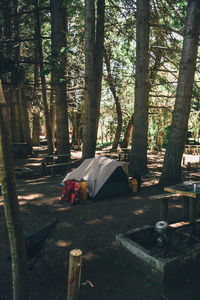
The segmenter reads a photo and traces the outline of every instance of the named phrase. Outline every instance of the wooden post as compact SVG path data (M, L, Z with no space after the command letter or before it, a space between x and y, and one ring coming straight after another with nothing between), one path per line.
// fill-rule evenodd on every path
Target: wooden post
M81 271L82 255L82 251L79 249L74 249L70 251L69 264L68 283L67 300L79 300L80 288Z

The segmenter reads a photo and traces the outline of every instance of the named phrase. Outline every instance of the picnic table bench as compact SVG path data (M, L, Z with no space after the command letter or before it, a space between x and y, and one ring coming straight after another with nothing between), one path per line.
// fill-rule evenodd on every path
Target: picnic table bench
M68 171L73 168L78 166L80 164L81 160L77 160L73 161L60 163L55 163L49 164L45 166L45 175L47 172L47 175L49 170L50 170L50 174L53 176L57 175L56 174L56 172L61 171Z
M168 200L172 198L173 197L177 197L181 195L174 193L167 192L169 193L166 193L153 195L148 198L151 200L159 200L160 202L160 220L162 220L167 221L168 217Z
M42 160L43 159L41 164L42 170L42 174L45 174L46 172L46 170L47 166L51 163L52 164L56 164L57 161L57 164L62 163L67 163L67 162L70 158L70 154L59 154L53 153L55 154L46 155L42 156ZM61 160L66 160L64 161Z

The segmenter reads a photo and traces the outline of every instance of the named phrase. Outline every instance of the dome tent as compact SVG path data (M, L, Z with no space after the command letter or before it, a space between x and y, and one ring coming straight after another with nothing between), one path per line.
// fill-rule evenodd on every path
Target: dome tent
M87 181L87 189L89 197L94 200L101 199L110 196L128 193L131 191L128 177L125 171L124 172L123 164L110 158L100 156L93 158L85 159L79 167L66 174L66 175L62 182L63 184L67 180L74 179L78 181Z

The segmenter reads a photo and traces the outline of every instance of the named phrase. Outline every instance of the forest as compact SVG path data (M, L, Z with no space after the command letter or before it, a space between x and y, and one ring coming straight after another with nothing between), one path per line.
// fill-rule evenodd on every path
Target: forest
M25 143L31 150L40 145L41 137L46 138L48 155L56 153L62 157L59 162L69 161L72 149L82 150L82 160L94 157L97 150L108 147L113 152L129 149L130 154L129 175L140 179L148 173L147 155L149 150L164 153L164 159L159 183L161 187L178 183L182 181L182 168L181 164L186 145L190 143L200 144L200 87L200 56L199 52L200 12L200 2L196 0L181 1L167 0L31 0L0 0L0 178L12 257L14 299L27 300L28 291L23 286L26 281L25 260L25 249L22 245L24 236L16 190L12 157L13 144Z
M176 119L186 120L175 133L183 143L175 147L175 139L170 140L171 148L177 147L178 154L170 153L177 172L170 174L175 182L180 179L180 161L187 138L187 131L197 142L199 138L199 116L198 33L197 15L193 13L193 7L188 8L188 15L191 14L194 20L186 20L187 0L175 4L172 0L147 2L138 8L136 19L136 1L100 1L95 2L67 1L9 1L1 4L1 74L3 91L9 114L11 137L13 143L28 142L32 146L38 145L40 135L45 133L48 143L48 154L56 151L61 154L70 152L70 145L83 145L83 159L94 156L96 146L111 145L114 150L120 146L124 148L132 145L133 162L137 173L145 174L146 170L146 149L162 150L167 145L170 127L177 128L172 122L172 115ZM166 182L170 179L165 170L162 181ZM191 25L195 37L188 34ZM184 82L187 82L187 90L183 91ZM183 111L179 110L178 102L181 102ZM140 154L139 165L135 164ZM187 70L188 76L182 69ZM191 58L194 62L188 63Z

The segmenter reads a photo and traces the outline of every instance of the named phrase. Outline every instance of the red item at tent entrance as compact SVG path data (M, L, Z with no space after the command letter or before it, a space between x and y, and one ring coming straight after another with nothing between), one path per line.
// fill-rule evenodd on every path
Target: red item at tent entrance
M81 192L79 182L73 179L74 180L66 180L64 183L64 187L63 185L61 196L61 200L68 202L72 203L70 204L75 204L79 202L80 202L81 198Z

